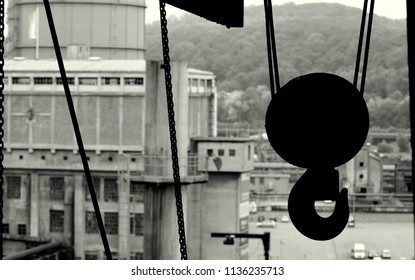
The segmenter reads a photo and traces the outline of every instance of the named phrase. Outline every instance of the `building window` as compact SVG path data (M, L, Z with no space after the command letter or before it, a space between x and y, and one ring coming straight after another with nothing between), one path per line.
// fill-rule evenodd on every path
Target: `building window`
M144 185L137 182L131 182L130 185L130 202L144 202Z
M360 179L363 179L364 177L363 173L362 175L361 173L359 176Z
M213 156L213 149L207 149L207 155L209 156Z
M53 84L53 78L51 77L35 77L34 80L34 84L41 85L49 85Z
M8 176L6 177L7 189L7 198L12 199L20 199L21 195L21 177L19 176Z
M259 179L259 183L260 185L264 185L264 177L260 177Z
M198 79L191 79L191 85L195 87L199 86L198 85Z
M219 149L218 152L219 157L220 156L224 156L224 152L225 153L223 149Z
M359 162L359 166L362 167L364 167L364 162Z
M98 83L97 78L89 77L85 77L83 78L79 78L79 85L97 85Z
M250 182L251 184L255 184L255 177L250 177Z
M24 224L19 224L18 227L18 235L26 235L26 225Z
M236 152L235 149L230 149L229 152L229 156L235 156Z
M85 260L98 260L98 253L99 255L98 251L85 251Z
M118 252L114 251L111 251L111 255L113 260L118 260L119 258ZM103 251L103 256L105 261L107 259L105 251Z
M30 85L30 77L13 77L12 80L12 84L29 85Z
M67 77L67 80L68 84L73 85L75 84L75 78L71 77ZM57 77L56 79L56 83L59 85L62 85L63 84L62 79L63 78Z
M104 220L106 232L109 235L117 235L118 233L118 213L114 212L105 212L104 215Z
M142 252L130 252L130 260L143 260L143 256L144 257Z
M100 178L94 177L93 178L93 183L97 199L98 201L100 198ZM92 199L91 198L91 197L87 181L86 182L86 178L84 181L85 189L85 197L87 201Z
M144 215L142 214L134 213L130 213L130 234L135 235L143 235L143 227Z
M248 145L248 150L247 152L248 160L252 159L251 158L251 145Z
M3 79L3 84L6 85L8 84L8 77L3 77L2 81Z
M50 199L55 200L64 200L64 178L62 177L51 177L50 180Z
M213 81L208 79L206 85L207 93L212 93L212 88L213 88L212 84L213 86Z
M124 84L127 85L143 85L144 83L144 78L140 77L126 77L128 78L124 78Z
M90 234L92 234L99 233L99 229L98 224L96 217L95 212L91 211L86 211L85 222L85 233Z
M5 234L9 234L9 225L10 224L6 223L4 224L3 225L3 233Z
M104 85L120 85L120 78L118 77L104 77L102 78L101 79L101 84Z
M108 202L117 202L118 200L118 187L117 180L115 179L105 179L104 182L104 200Z
M50 210L50 232L64 232L64 211L60 210Z

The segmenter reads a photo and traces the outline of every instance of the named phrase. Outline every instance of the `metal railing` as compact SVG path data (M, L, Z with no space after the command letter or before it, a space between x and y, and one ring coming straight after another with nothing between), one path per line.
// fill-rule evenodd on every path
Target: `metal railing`
M413 206L413 195L409 193L408 194L396 193L385 193L373 194L368 193L364 194L349 194L349 206L352 212L385 212L408 213L412 212ZM268 209L271 211L282 210L287 209L288 198L289 194L261 193L250 193L250 200L256 202L259 212ZM316 202L316 209L330 211L334 209L335 202L325 201L327 202Z
M118 168L118 174L126 176L138 176L169 179L169 177L173 178L172 164L172 160L170 156L149 155L141 154L124 154L120 156ZM207 156L203 156L195 154L190 154L186 157L179 157L180 176L184 179L190 179L207 180L208 175L207 170L208 165Z

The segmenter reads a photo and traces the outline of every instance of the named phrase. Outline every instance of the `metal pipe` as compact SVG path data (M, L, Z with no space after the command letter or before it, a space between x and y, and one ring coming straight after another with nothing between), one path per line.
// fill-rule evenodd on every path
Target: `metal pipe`
M61 242L59 241L52 241L52 242L35 247L22 251L16 253L11 255L6 256L2 259L7 260L15 260L24 259L29 256L36 254L61 246Z

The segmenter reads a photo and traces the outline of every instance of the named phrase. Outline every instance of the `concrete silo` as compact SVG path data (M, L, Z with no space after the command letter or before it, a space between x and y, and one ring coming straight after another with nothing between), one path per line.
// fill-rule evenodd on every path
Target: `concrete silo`
M64 58L73 59L82 59L95 56L105 59L143 59L145 50L145 0L51 0L50 3L62 52ZM31 34L31 30L37 29L33 15L37 7L39 8L38 59L54 58L55 55L43 2L39 0L10 0L8 11L8 32L10 43L8 57L19 57L36 58L36 51L37 39Z

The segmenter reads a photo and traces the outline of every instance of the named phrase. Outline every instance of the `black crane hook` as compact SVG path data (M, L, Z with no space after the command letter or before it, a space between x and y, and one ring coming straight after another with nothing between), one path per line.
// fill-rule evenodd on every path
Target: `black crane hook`
M337 170L308 169L293 187L290 193L288 201L288 207L290 218L292 222L299 232L312 239L323 241L331 239L337 236L343 231L347 224L349 217L348 194L348 190L344 188L339 192L339 174ZM315 208L315 201L331 200L336 202L333 214L326 218L321 217L317 212Z
M303 235L316 240L327 240L333 238L341 233L347 223L349 215L348 197L346 189L339 191L339 172L333 168L344 164L354 157L365 143L369 127L369 115L367 107L362 95L352 83L336 75L325 73L312 73L292 79L276 93L269 104L266 116L266 131L271 145L274 149L283 159L291 164L308 169L294 186L290 194L288 202L288 210L294 225ZM316 200L332 200L336 201L334 212L330 217L326 218L319 216L315 209L314 204Z

